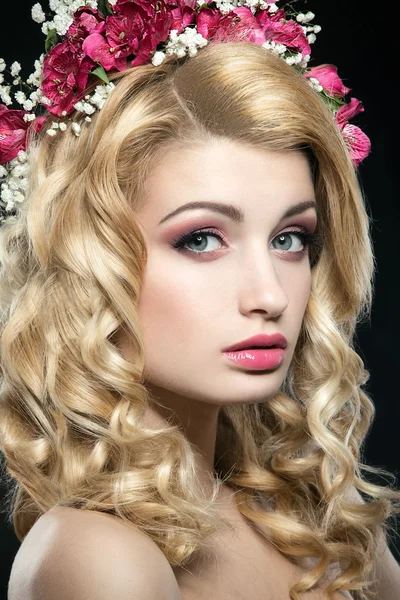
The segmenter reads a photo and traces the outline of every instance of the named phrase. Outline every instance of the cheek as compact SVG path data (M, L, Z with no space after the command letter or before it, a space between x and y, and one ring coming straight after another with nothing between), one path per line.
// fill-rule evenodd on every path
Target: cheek
M196 303L201 295L195 281L191 282L189 277L179 272L174 264L166 265L165 258L162 263L154 258L147 266L139 303L139 316L146 343L149 347L156 342L160 349L170 347L171 342L177 342L181 340L183 344L187 343L188 336L195 332L198 321L199 307Z
M289 304L292 308L292 313L297 320L301 320L303 318L308 302L312 285L312 276L311 271L308 266L307 269L302 270L302 272L296 273L291 277L286 286L287 293L289 300Z

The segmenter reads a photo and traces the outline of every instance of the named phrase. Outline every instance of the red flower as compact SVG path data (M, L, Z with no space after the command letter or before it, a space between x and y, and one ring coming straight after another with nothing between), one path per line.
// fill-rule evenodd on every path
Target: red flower
M181 0L178 7L176 7L176 1L164 0L164 3L167 7L171 14L172 18L172 22L169 29L176 29L179 34L188 26L192 23L195 17L197 8L197 0ZM169 8L171 4L173 8Z
M69 114L73 111L75 103L84 95L90 71L96 67L95 63L76 46L66 40L51 49L45 58L43 68L43 80L41 88L46 97L51 100L51 105L47 106L49 112L60 117L64 111Z
M156 5L143 0L138 0L134 3L129 0L122 0L115 5L115 14L106 17L104 31L99 32L98 26L85 40L82 47L84 52L94 61L101 64L107 72L113 69L124 71L128 66L136 66L148 62L152 52L156 50L157 45L167 39L173 23L189 22L189 7L183 13L175 12L175 22L170 7L166 2L160 2ZM127 62L132 59L130 65Z
M325 90L328 95L335 97L342 97L348 94L351 90L351 88L347 88L337 73L337 66L324 64L313 68L309 70L305 73L305 77L308 79L312 77L316 78Z
M4 164L16 158L20 150L25 150L26 146L27 130L29 126L29 123L24 121L23 116L28 112L23 110L10 110L5 106L0 103L0 164Z
M335 117L337 123L342 132L346 145L350 153L351 158L356 166L362 162L370 153L371 149L371 142L368 137L359 127L349 124L349 120L364 110L362 103L353 97L349 103L344 105L340 108Z
M249 41L262 45L265 41L265 37L263 29L250 9L246 7L239 7L222 16L219 10L205 8L201 9L197 18L197 31L206 39L212 39L216 41Z
M273 41L280 44L284 44L289 49L296 52L301 52L302 56L311 55L311 49L309 43L301 25L292 20L287 20L282 18L278 20L270 19L266 22L265 35L267 41Z
M84 7L77 10L74 14L74 21L70 26L66 34L66 38L77 50L81 49L83 42L90 34L95 32L100 33L105 30L105 20L98 11L87 7Z

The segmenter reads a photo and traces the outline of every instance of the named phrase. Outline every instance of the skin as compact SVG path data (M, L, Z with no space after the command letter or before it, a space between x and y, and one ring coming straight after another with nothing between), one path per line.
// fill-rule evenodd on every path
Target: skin
M299 152L275 152L215 139L212 143L168 152L154 168L147 181L147 194L136 215L148 248L148 258L139 306L139 312L144 338L146 367L144 372L146 385L165 407L153 406L147 412L149 424L165 426L168 416L181 424L197 455L199 476L206 481L212 475L218 415L221 406L262 402L279 390L289 367L299 334L311 287L311 271L307 249L302 255L303 239L295 234L284 237L282 250L277 237L292 229L314 232L317 222L316 208L309 208L301 214L282 220L282 216L289 207L316 198L307 158ZM280 331L288 341L285 359L276 370L256 372L238 366L222 354L224 348L262 332L269 334ZM226 216L207 208L187 210L159 224L164 217L179 207L191 201L216 201L237 206L244 212L244 222L238 224ZM186 252L180 252L171 246L176 235L190 233L201 228L214 229L225 241L211 235L186 242ZM115 338L126 360L134 361L133 349L125 332L120 330Z

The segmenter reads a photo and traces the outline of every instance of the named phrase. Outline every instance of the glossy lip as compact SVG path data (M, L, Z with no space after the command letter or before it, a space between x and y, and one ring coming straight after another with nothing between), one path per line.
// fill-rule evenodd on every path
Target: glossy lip
M281 334L277 333L269 335L262 333L251 337L243 341L236 343L229 347L224 349L223 352L232 352L237 350L252 349L263 347L267 347L274 346L280 348L285 349L287 345L287 341L285 337Z

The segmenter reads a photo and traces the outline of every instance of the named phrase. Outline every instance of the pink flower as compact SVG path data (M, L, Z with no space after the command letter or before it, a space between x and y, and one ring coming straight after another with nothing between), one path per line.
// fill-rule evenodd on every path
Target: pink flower
M272 18L264 10L265 14L260 13L258 20L265 23L265 39L280 44L284 44L289 49L295 52L301 52L302 56L311 55L311 48L301 25L292 20L287 20L283 18Z
M311 49L301 26L292 20L286 21L283 9L271 15L267 10L262 10L255 16L248 7L237 7L225 15L214 9L204 8L199 12L197 19L197 29L201 35L207 39L222 41L226 40L239 41L249 41L261 45L266 41L272 41L285 44L290 50L300 52L304 55L311 54Z
M324 64L313 68L309 70L305 73L305 77L309 79L312 77L317 79L323 87L328 95L335 97L342 97L348 94L351 90L351 88L347 88L337 73L337 67L333 65L328 65Z
M29 126L29 123L25 122L23 117L28 111L20 110L10 110L5 106L0 103L0 164L6 163L17 157L19 151L26 149L27 130Z
M364 108L361 102L355 98L351 98L350 102L342 106L338 111L336 115L336 120L339 125L345 124L359 113L364 112Z
M353 162L357 166L371 153L371 142L368 137L359 127L349 124L349 120L365 110L362 104L358 99L352 98L349 103L342 106L337 113L335 117L337 123L341 131Z
M98 33L97 30L86 38L82 46L83 51L94 61L101 64L107 72L113 69L124 71L128 65L128 59L138 55L145 55L146 60L156 48L158 41L163 41L168 37L169 31L164 22L169 18L167 13L156 14L153 4L139 0L135 3L122 1L115 5L115 14L106 17L104 32ZM155 39L157 34L161 36L159 40ZM133 61L131 66L136 66L137 62Z
M222 16L218 10L206 8L201 9L197 17L197 31L206 39L212 39L216 41L250 41L262 45L265 41L265 37L262 26L258 22L250 9L246 7L239 7Z
M105 27L105 21L101 14L96 10L86 7L84 7L77 10L74 14L74 20L67 32L66 35L67 40L77 49L81 49L83 41L92 33L95 32L101 33Z
M170 29L176 29L179 34L188 26L192 23L195 17L197 8L197 0L181 0L178 7L174 7L169 9L172 17L172 21ZM177 4L176 1L164 0L168 7L171 5L173 6Z
M51 100L51 105L47 106L49 112L60 117L64 111L69 114L73 111L75 103L84 95L90 71L96 67L95 63L78 48L66 40L51 49L45 58L43 68L43 80L41 88L46 97Z

